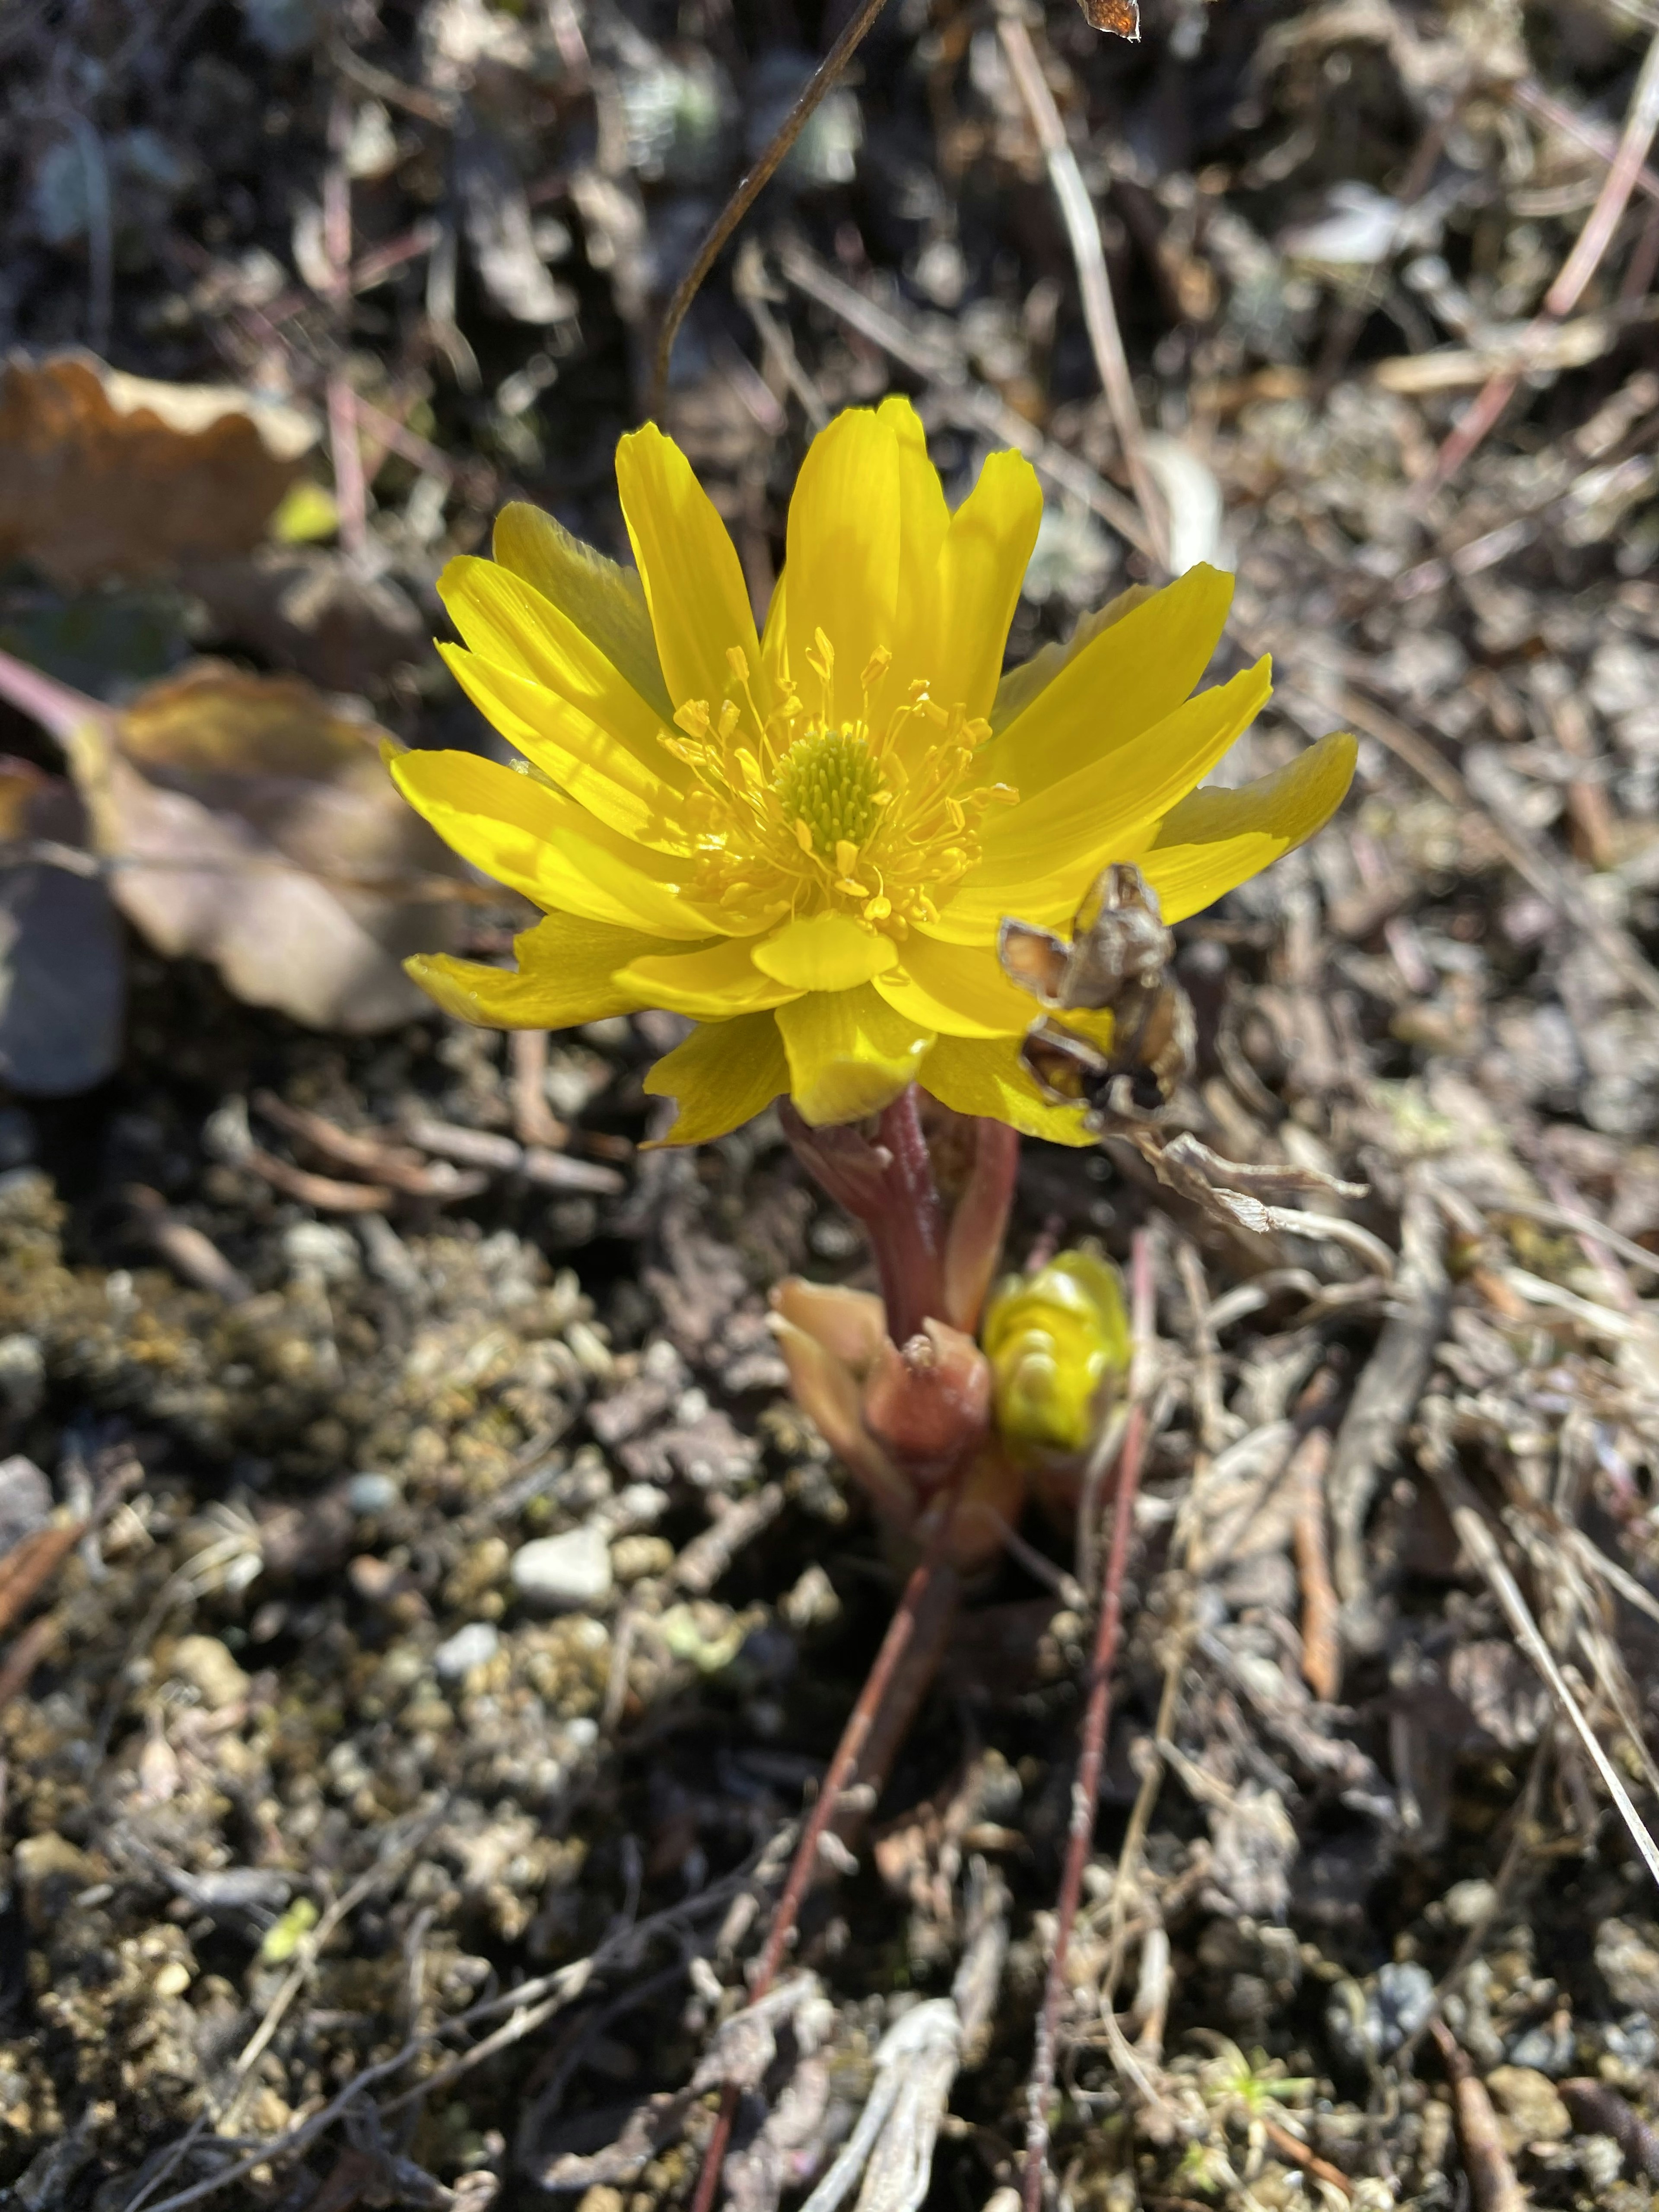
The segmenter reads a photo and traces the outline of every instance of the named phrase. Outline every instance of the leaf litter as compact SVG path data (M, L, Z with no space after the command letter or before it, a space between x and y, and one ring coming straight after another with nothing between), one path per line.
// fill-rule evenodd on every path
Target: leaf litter
M10 1939L0 1978L0 2178L20 2206L539 2203L580 2185L586 2212L688 2203L721 2085L742 2090L726 2189L741 2205L1012 2202L1065 1839L1100 1532L1033 1523L970 1602L879 1803L836 1830L774 2011L740 2004L792 1838L892 1602L880 1548L782 1388L762 1292L786 1267L856 1280L860 1255L764 1121L694 1160L646 1152L653 1018L514 1048L416 1010L395 964L416 944L504 953L520 913L453 876L382 799L376 741L487 744L425 648L436 571L516 492L620 551L608 456L647 381L656 316L771 113L840 26L629 8L154 10L119 0L94 12L95 74L39 10L5 25L0 622L8 651L79 696L8 693L0 1149L0 1654ZM1197 1066L1165 1119L1109 1121L1095 1156L1026 1152L1017 1247L1146 1231L1157 1302L1122 1658L1057 2027L1049 2154L1073 2203L1640 2206L1654 2178L1659 1920L1651 1881L1659 1155L1659 617L1648 28L1613 12L1166 5L1131 52L1070 11L893 10L691 309L666 416L729 514L757 601L775 579L783 496L810 424L899 385L958 485L992 443L1030 452L1050 499L1017 655L1149 570L1148 548L1237 564L1231 667L1270 647L1279 690L1224 774L1259 774L1339 724L1362 739L1356 798L1317 844L1176 933Z

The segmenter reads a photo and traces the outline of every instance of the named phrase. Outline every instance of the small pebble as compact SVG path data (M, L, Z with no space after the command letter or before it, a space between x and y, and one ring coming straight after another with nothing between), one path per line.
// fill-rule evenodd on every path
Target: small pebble
M346 1486L347 1503L353 1515L366 1518L381 1516L392 1510L399 1501L401 1493L395 1480L384 1473L366 1471L352 1474Z
M433 1656L433 1668L442 1680L460 1680L474 1668L488 1662L495 1653L501 1642L498 1630L490 1623L477 1621L466 1624L437 1647Z
M620 1538L611 1547L611 1563L617 1581L626 1586L653 1576L663 1575L672 1566L675 1556L672 1546L660 1537L632 1534Z
M1469 1879L1457 1881L1447 1891L1442 1902L1445 1916L1453 1926L1467 1929L1475 1926L1490 1915L1498 1902L1498 1893L1494 1884L1484 1879Z
M1510 2064L1497 2067L1486 2077L1486 2087L1497 2107L1514 2133L1513 2149L1528 2143L1564 2140L1573 2132L1569 2109L1554 2087L1543 2074L1527 2067Z
M175 1960L162 1964L154 1978L153 1988L156 1996L170 1998L180 1996L190 1987L191 1978L189 1969L181 1961Z
M1637 2009L1650 2017L1659 2013L1659 1931L1651 1922L1612 1918L1606 1919L1598 1929L1595 1948L1595 1963L1618 2005Z
M245 1698L249 1687L249 1678L222 1641L206 1635L192 1634L180 1638L173 1653L171 1672L194 1687L209 1710L219 1711Z
M52 1513L52 1490L46 1474L27 1457L18 1453L0 1461L0 1557L13 1549L24 1538L46 1525Z
M554 1609L574 1609L594 1605L608 1596L613 1586L613 1572L609 1547L601 1530L580 1527L556 1536L533 1540L514 1553L510 1567L511 1581L520 1595L530 1602Z

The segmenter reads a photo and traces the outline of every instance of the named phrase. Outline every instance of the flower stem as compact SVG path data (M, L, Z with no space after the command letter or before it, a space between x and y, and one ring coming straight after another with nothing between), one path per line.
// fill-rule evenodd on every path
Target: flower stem
M786 1100L780 1110L785 1133L795 1153L823 1190L860 1221L870 1240L886 1312L888 1336L900 1347L920 1332L927 1318L945 1318L944 1213L921 1121L919 1094L913 1085L880 1114L878 1140L873 1143L851 1126L811 1127Z

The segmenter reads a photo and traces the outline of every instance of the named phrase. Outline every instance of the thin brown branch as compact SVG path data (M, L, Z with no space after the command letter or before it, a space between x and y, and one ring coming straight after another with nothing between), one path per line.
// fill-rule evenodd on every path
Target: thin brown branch
M847 1723L814 1804L803 1826L764 1946L750 1982L750 2003L763 1996L770 1988L793 1937L800 1906L818 1869L820 1848L846 1790L853 1782L890 1688L913 1641L924 1605L941 1567L951 1518L948 1497L936 1515L925 1552L911 1572L878 1654ZM690 2212L711 2212L737 2112L739 2091L727 2085L703 2160Z
M1496 2116L1484 2085L1470 2061L1443 2024L1437 2020L1431 2027L1451 2083L1458 2140L1471 2197L1477 2212L1527 2212L1532 2199L1520 2185L1503 2145Z
M649 410L653 416L660 413L665 399L672 349L682 322L717 258L830 90L833 88L885 5L885 0L863 0L803 90L769 143L732 192L669 301L658 337L653 369Z
M1142 427L1111 290L1096 211L1018 1L999 0L997 35L1039 143L1073 258L1091 346L1137 504L1160 567L1168 567L1168 535L1166 510L1147 464Z
M1153 1288L1150 1239L1144 1229L1136 1234L1132 1265L1132 1315L1138 1374L1118 1468L1111 1537L1090 1673L1054 1938L1027 2094L1028 2114L1023 2189L1024 2212L1040 2212L1049 2141L1048 2106L1055 2076L1059 2023L1065 1995L1067 1954L1093 1836L1110 1706L1110 1682L1121 1631L1123 1588L1148 1424L1146 1357L1153 1333Z

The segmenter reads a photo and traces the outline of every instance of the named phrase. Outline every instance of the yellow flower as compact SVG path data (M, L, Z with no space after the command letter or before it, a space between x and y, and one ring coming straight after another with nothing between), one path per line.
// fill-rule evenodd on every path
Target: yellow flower
M1136 861L1172 922L1200 908L1322 825L1351 778L1352 740L1331 737L1273 775L1236 791L1195 789L1268 697L1267 662L1191 698L1226 619L1231 579L1198 567L1159 593L1134 589L1006 677L1002 653L1042 507L1036 476L1016 453L990 456L970 496L952 514L908 401L842 413L813 441L788 512L787 564L760 637L731 538L677 447L652 425L621 440L617 474L638 575L600 557L532 507L510 505L496 521L493 558L452 562L440 589L466 646L441 647L468 695L524 757L510 768L462 753L410 751L392 764L405 796L460 854L547 911L517 942L518 972L435 955L410 968L447 1010L483 1024L555 1028L655 1006L693 1017L696 1028L651 1072L647 1088L679 1102L672 1142L696 1142L732 1129L785 1091L811 1124L846 1122L881 1109L914 1079L947 1106L1071 1143L1089 1142L1078 1109L1046 1102L1018 1061L1031 1002L1000 974L994 945L1002 916L1063 926L1107 860Z

